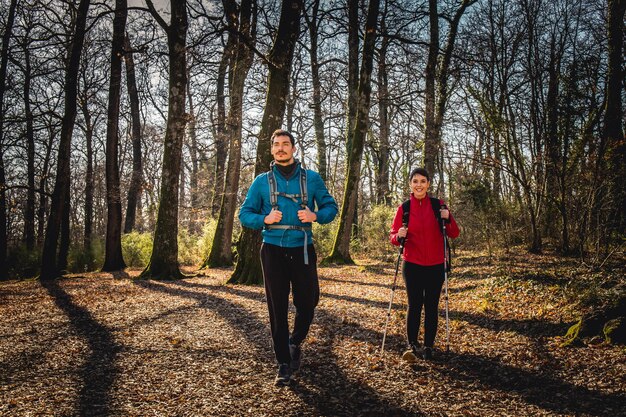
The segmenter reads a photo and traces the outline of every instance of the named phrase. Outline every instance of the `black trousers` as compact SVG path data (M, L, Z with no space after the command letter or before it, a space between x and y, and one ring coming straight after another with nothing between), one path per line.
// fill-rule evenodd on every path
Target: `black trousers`
M284 247L263 243L260 251L272 337L274 351L278 363L290 363L289 342L298 345L305 339L314 317L314 310L319 301L319 286L316 263L317 258L313 244L308 246L309 265L304 265L304 247ZM296 309L293 331L289 336L288 310L291 287L293 291L293 303Z
M403 266L403 275L407 291L408 305L406 320L407 341L416 345L417 342L420 324L422 307L424 308L424 346L429 347L433 347L438 325L438 306L441 292L444 281L444 273L443 264L431 266L423 266L404 261Z

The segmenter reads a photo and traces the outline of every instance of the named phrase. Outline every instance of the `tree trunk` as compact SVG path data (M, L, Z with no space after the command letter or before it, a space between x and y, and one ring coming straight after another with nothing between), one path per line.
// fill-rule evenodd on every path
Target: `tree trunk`
M209 255L205 261L202 267L212 267L231 266L233 262L232 245L232 237L239 185L241 159L242 121L243 101L245 81L253 59L253 52L246 46L244 42L238 41L233 67L230 72L232 76L229 89L230 95L229 99L230 105L226 128L227 137L231 139L224 190L215 234ZM252 10L252 0L242 0L240 17L237 30L248 39L253 31L253 25L251 20Z
M390 203L389 186L389 155L390 151L389 138L389 103L387 63L386 60L389 42L389 37L383 37L381 47L379 52L378 73L378 77L379 123L380 127L379 140L379 146L377 158L376 183L376 203L386 205ZM383 35L386 31L386 26L385 19L381 19L381 32Z
M81 53L85 34L87 13L89 6L89 0L81 0L78 7L75 24L75 30L70 49L68 64L65 76L65 93L64 116L62 122L61 134L58 151L57 169L53 194L42 255L41 280L50 280L58 277L60 272L57 257L58 240L65 209L69 211L69 207L64 207L69 193L71 141L77 109L77 82L76 75L79 70Z
M111 54L110 83L109 88L106 145L106 174L107 196L107 226L104 264L101 271L115 271L124 269L126 265L123 258L121 242L122 220L122 209L118 159L119 137L118 133L119 127L119 116L121 89L122 57L124 53L124 42L127 13L127 0L116 0L116 7L113 25L113 36Z
M604 119L604 127L602 138L605 143L606 152L608 163L608 171L609 191L613 201L608 223L610 230L617 232L616 236L623 236L626 228L626 186L624 180L626 176L626 142L623 132L622 120L623 116L622 108L623 78L623 46L624 16L626 8L626 0L608 0L608 70L606 90L607 98Z
M57 261L57 267L61 274L67 273L68 263L68 258L70 242L70 200L71 200L69 191L65 196L65 200L63 212L63 217L61 221L61 226L59 244L59 249ZM68 182L68 188L70 185Z
M186 6L186 1L171 2L171 22L168 26L156 11L151 0L147 0L147 4L154 16L167 33L169 56L169 83L168 114L164 148L159 205L154 236L154 244L150 262L140 276L146 279L177 279L181 277L178 261L178 193L179 179L182 155L182 147L186 123L185 105L186 101L187 68L186 55L186 40L188 25Z
M83 117L85 121L86 157L85 194L84 213L85 219L83 241L84 249L91 254L92 248L93 220L94 188L94 174L93 163L94 159L93 150L93 128L90 111L89 113L87 99L82 104ZM90 270L94 265L89 265Z
M191 162L191 166L189 179L190 183L190 201L189 230L190 234L196 235L200 233L198 213L200 209L199 197L200 191L198 188L199 164L199 152L197 144L196 117L192 95L190 81L188 78L187 87L187 97L189 105L189 121L188 126L189 150Z
M436 173L436 163L438 151L438 145L436 137L435 118L435 102L436 104L435 90L436 70L439 47L439 33L437 0L429 0L430 43L425 74L425 86L424 121L425 125L424 130L424 166L433 179Z
M37 213L37 221L38 225L37 234L37 246L39 247L43 246L45 234L44 232L45 222L48 204L48 197L46 193L52 149L52 145L54 142L54 132L50 128L48 142L46 145L46 151L43 163L41 176L39 182L39 190L41 191L39 195L39 207Z
M330 255L326 258L324 262L337 263L354 263L349 253L351 237L352 226L356 221L354 213L357 206L362 155L365 141L369 126L369 111L371 91L371 77L376 37L376 29L379 10L379 0L370 0L364 34L363 59L360 74L358 93L359 98L356 117L355 127L351 135L352 146L348 155L348 171L345 184L345 189L338 228Z
M26 122L26 130L27 172L27 177L28 185L24 224L24 232L26 249L31 252L35 246L35 145L33 121L33 115L31 107L31 81L32 77L29 47L27 43L24 47L24 84L23 88L24 94L24 110Z
M8 279L8 271L6 266L7 252L7 218L6 185L6 180L2 144L0 141L0 280L4 280ZM3 138L4 112L2 111L4 104L5 84L7 71L9 51L8 52L14 22L17 0L11 0L9 9L7 22L3 36L0 63L0 138Z
M135 227L137 212L137 207L142 190L143 179L142 164L141 129L141 124L138 92L136 82L135 68L131 43L127 34L125 40L124 53L124 57L126 69L127 87L130 104L132 131L133 167L128 193L124 233L130 233Z
M324 131L324 124L322 114L322 102L321 98L322 94L321 83L319 74L318 47L318 13L320 0L314 0L312 7L312 14L310 20L306 14L305 15L308 24L310 40L310 49L309 49L311 64L311 73L313 89L313 119L317 148L317 158L318 172L323 180L326 181L327 177L326 145Z
M226 160L228 155L229 139L226 132L226 119L225 88L227 75L233 71L233 57L237 53L236 49L238 42L237 29L238 5L234 0L223 0L222 2L229 29L227 43L224 49L218 69L218 74L216 86L216 96L217 116L215 136L216 157L214 189L211 207L211 214L213 218L219 214L225 186L225 182ZM233 80L229 77L229 86Z
M348 24L348 77L347 92L348 96L347 105L346 140L346 145L347 153L350 154L352 135L356 121L357 108L359 96L358 97L359 69L359 0L347 0Z
M283 0L279 25L274 44L268 56L269 64L268 85L265 108L258 137L258 143L255 170L255 176L268 170L271 161L270 146L270 138L273 131L281 127L285 111L287 97L289 93L289 78L295 47L300 31L300 17L303 5L301 0ZM228 282L233 283L260 284L263 280L259 252L262 240L260 231L244 228L238 240L237 249L239 258L234 272Z

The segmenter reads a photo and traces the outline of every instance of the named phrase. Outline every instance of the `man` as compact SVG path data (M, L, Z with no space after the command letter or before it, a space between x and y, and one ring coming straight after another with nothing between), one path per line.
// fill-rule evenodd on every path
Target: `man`
M314 310L319 300L319 289L315 250L313 245L311 226L314 221L323 224L331 222L337 214L337 205L318 173L304 169L294 157L295 143L292 134L280 129L273 132L271 151L274 160L271 165L271 170L255 178L240 209L239 218L243 226L253 229L262 229L263 243L261 249L261 259L274 351L279 367L275 383L279 386L291 384L293 372L299 369L302 356L301 345L307 334L314 315ZM293 332L289 334L288 312L290 285L293 289L293 302L296 309Z

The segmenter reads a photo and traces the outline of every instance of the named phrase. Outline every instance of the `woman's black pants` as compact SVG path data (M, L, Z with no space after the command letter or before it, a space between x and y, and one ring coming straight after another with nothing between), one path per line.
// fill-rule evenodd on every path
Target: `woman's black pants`
M314 316L314 310L319 300L319 286L316 263L317 259L314 246L310 244L307 249L309 260L308 266L304 264L304 247L282 247L263 242L261 249L261 258L274 352L278 363L290 363L289 343L299 345L305 338L308 332ZM293 292L293 301L296 311L293 331L290 338L288 318L289 298L291 288Z
M424 308L424 347L433 347L438 325L438 306L441 292L444 281L444 273L443 264L431 266L423 266L404 261L403 266L403 275L406 287L408 302L408 306L406 318L407 341L411 344L417 344L420 324L422 307Z

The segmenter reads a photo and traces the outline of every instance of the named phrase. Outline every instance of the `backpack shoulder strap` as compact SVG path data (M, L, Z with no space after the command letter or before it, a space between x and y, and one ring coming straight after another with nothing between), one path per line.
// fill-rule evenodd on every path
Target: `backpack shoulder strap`
M307 175L306 170L305 168L301 166L300 169L300 180L301 198L302 202L301 205L303 209L307 207L308 201L307 180Z
M434 215L437 221L438 227L441 228L441 220L442 222L440 210L441 208L441 203L439 199L434 197L430 197L431 205Z
M267 174L269 189L270 202L273 209L278 209L277 198L278 193L277 192L277 186L275 177L273 171L273 169L270 169Z
M411 200L410 198L408 199L402 203L403 217L403 225L408 226L409 221L410 217L410 204Z

